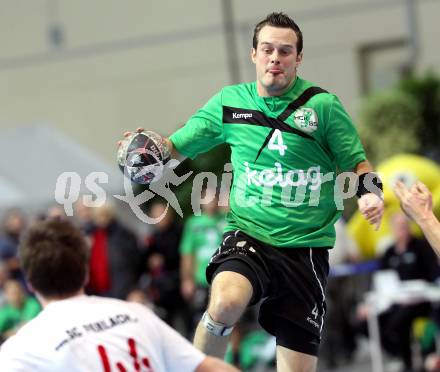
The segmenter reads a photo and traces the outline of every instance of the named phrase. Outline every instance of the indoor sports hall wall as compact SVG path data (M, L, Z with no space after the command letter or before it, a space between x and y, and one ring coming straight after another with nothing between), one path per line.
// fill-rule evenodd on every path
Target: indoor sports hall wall
M244 0L230 2L235 25L234 33L236 44L226 43L222 16L225 2L219 0L175 1L65 0L0 0L0 129L37 122L49 123L79 143L95 151L110 163L115 156L114 144L122 130L142 125L165 134L172 132L221 87L232 82L227 58L237 58L239 67L236 74L240 81L254 80L254 70L249 58L253 25L270 11L283 10L295 18L304 32L305 54L300 75L338 94L350 112L355 116L359 98L365 89L377 89L393 83L401 65L412 60L411 37L407 7L411 0L342 0L322 1L314 0L263 2ZM414 2L418 48L416 68L423 71L430 67L440 72L440 53L437 48L438 28L437 17L440 12L440 0L419 0Z

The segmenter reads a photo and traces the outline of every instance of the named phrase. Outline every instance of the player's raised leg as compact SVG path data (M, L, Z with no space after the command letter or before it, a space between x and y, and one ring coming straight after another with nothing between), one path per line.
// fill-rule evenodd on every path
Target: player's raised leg
M292 350L282 346L278 345L276 350L277 366L277 372L312 372L316 371L317 361L317 357Z
M212 283L210 299L208 308L197 327L194 339L194 344L197 348L210 355L223 358L225 353L232 329L244 312L252 297L253 288L249 280L244 276L238 273L230 271L223 271L216 275Z

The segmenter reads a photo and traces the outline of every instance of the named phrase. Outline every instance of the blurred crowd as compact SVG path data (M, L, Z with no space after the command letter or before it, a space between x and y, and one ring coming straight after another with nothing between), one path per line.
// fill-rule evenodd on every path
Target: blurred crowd
M220 243L225 220L226 211L218 207L217 199L213 196L204 198L212 201L202 205L202 215L188 217L183 223L166 204L159 201L151 206L148 213L153 218L164 217L143 234L135 234L120 222L112 205L106 204L98 208L89 208L80 203L76 203L73 219L87 237L90 245L90 277L86 288L89 294L113 297L141 303L153 309L159 316L190 340L197 323L206 307L208 299L208 284L205 278L205 269L212 255ZM356 244L348 235L343 221L337 222L337 242L330 254L331 268L352 267L347 271L332 271L327 290L328 311L321 356L328 368L336 368L354 359L360 339L368 337L367 319L371 310L364 302L365 293L372 289L371 282L377 270L393 270L401 280L423 280L435 284L440 275L438 260L425 240L416 238L411 234L410 223L405 214L397 213L392 218L393 244L375 259L371 270L356 270L362 259ZM17 251L21 233L37 219L52 218L68 218L60 207L54 205L44 215L28 216L17 209L8 210L3 217L0 238L0 342L13 334L25 322L38 315L41 307L27 286L21 271ZM400 362L403 370L414 370L414 344L422 360L435 350L440 313L435 305L424 301L401 305L394 304L379 315L379 323L383 350ZM255 315L257 311L251 309L235 329L227 357L231 362L246 370L257 363L271 363L274 359L274 340L259 328Z

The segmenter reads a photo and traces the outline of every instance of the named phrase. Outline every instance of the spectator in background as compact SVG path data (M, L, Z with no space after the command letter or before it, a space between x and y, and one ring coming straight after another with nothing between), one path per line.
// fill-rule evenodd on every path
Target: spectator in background
M440 223L433 212L433 208L432 195L428 188L422 182L418 181L408 189L403 182L398 181L394 187L394 191L401 203L401 206L405 213L413 219L421 228L425 236L438 256L440 256ZM424 367L427 372L436 372L440 371L440 355L434 353L428 356L426 359Z
M57 204L49 207L46 214L46 218L51 219L63 219L67 218L66 214L62 206L61 206Z
M23 324L37 316L41 309L36 299L28 295L27 294L22 284L16 280L8 279L4 286L4 291L6 300L6 304L0 308L0 342L3 341L13 335Z
M91 235L90 277L88 287L88 291L93 294L125 299L131 289L135 287L139 279L141 258L136 236L121 225L116 219L113 206L106 204L101 207L93 209L93 227Z
M17 209L13 209L6 212L3 222L3 231L0 237L0 259L6 263L11 277L20 280L24 282L17 256L17 249L20 236L25 227L25 219L21 211Z
M9 271L7 266L5 262L1 260L0 261L0 308L7 303L6 302L6 298L4 290L4 286L9 277Z
M162 202L155 202L150 209L150 217L156 219L163 215L163 217L154 227L154 232L145 239L145 260L147 268L147 275L149 278L149 294L155 306L159 307L159 314L163 314L163 319L169 324L175 328L177 327L176 322L180 319L186 322L187 312L184 301L180 293L180 261L179 246L182 234L182 227L176 220L175 215L171 208L167 210L166 204ZM183 332L188 332L188 330L183 330Z
M401 280L407 280L422 279L428 281L434 281L439 274L437 260L435 255L428 243L424 240L418 239L412 236L408 219L404 213L399 212L393 215L391 219L391 228L394 239L394 243L384 254L380 260L380 269L390 269L394 270L398 273Z
M73 215L75 223L81 230L84 234L88 235L92 232L93 228L93 216L92 209L84 204L82 196L74 205L74 215Z
M220 244L222 239L224 220L224 214L219 213L218 206L218 200L215 196L216 191L207 189L204 198L211 201L201 205L203 214L198 216L192 216L186 221L180 246L181 262L181 293L183 297L187 302L190 309L192 324L192 328L195 328L207 305L208 299L209 287L206 278L206 268L212 255Z
M153 310L153 306L149 300L147 295L145 291L143 289L139 288L133 288L135 289L131 290L127 296L126 301L131 302L133 302L141 304Z
M436 257L433 251L426 241L414 238L411 234L409 220L403 213L400 212L392 216L391 225L392 231L395 241L394 245L388 249L380 260L380 268L395 270L398 274L401 280L411 280L420 279L432 282L437 278L439 269ZM411 352L411 329L413 321L418 317L430 316L431 310L430 303L421 303L412 305L394 305L379 317L383 347L392 354L399 357L404 363L406 369L410 371L412 367Z

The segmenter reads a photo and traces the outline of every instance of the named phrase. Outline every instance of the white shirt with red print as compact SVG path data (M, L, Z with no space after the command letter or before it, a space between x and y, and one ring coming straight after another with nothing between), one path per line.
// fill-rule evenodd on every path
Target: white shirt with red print
M98 372L176 372L194 371L206 356L196 349L185 339L161 320L143 305L112 299L82 295L50 303L37 317L22 327L17 334L6 341L0 348L0 370L11 372L49 372L56 371L83 372L87 371Z

